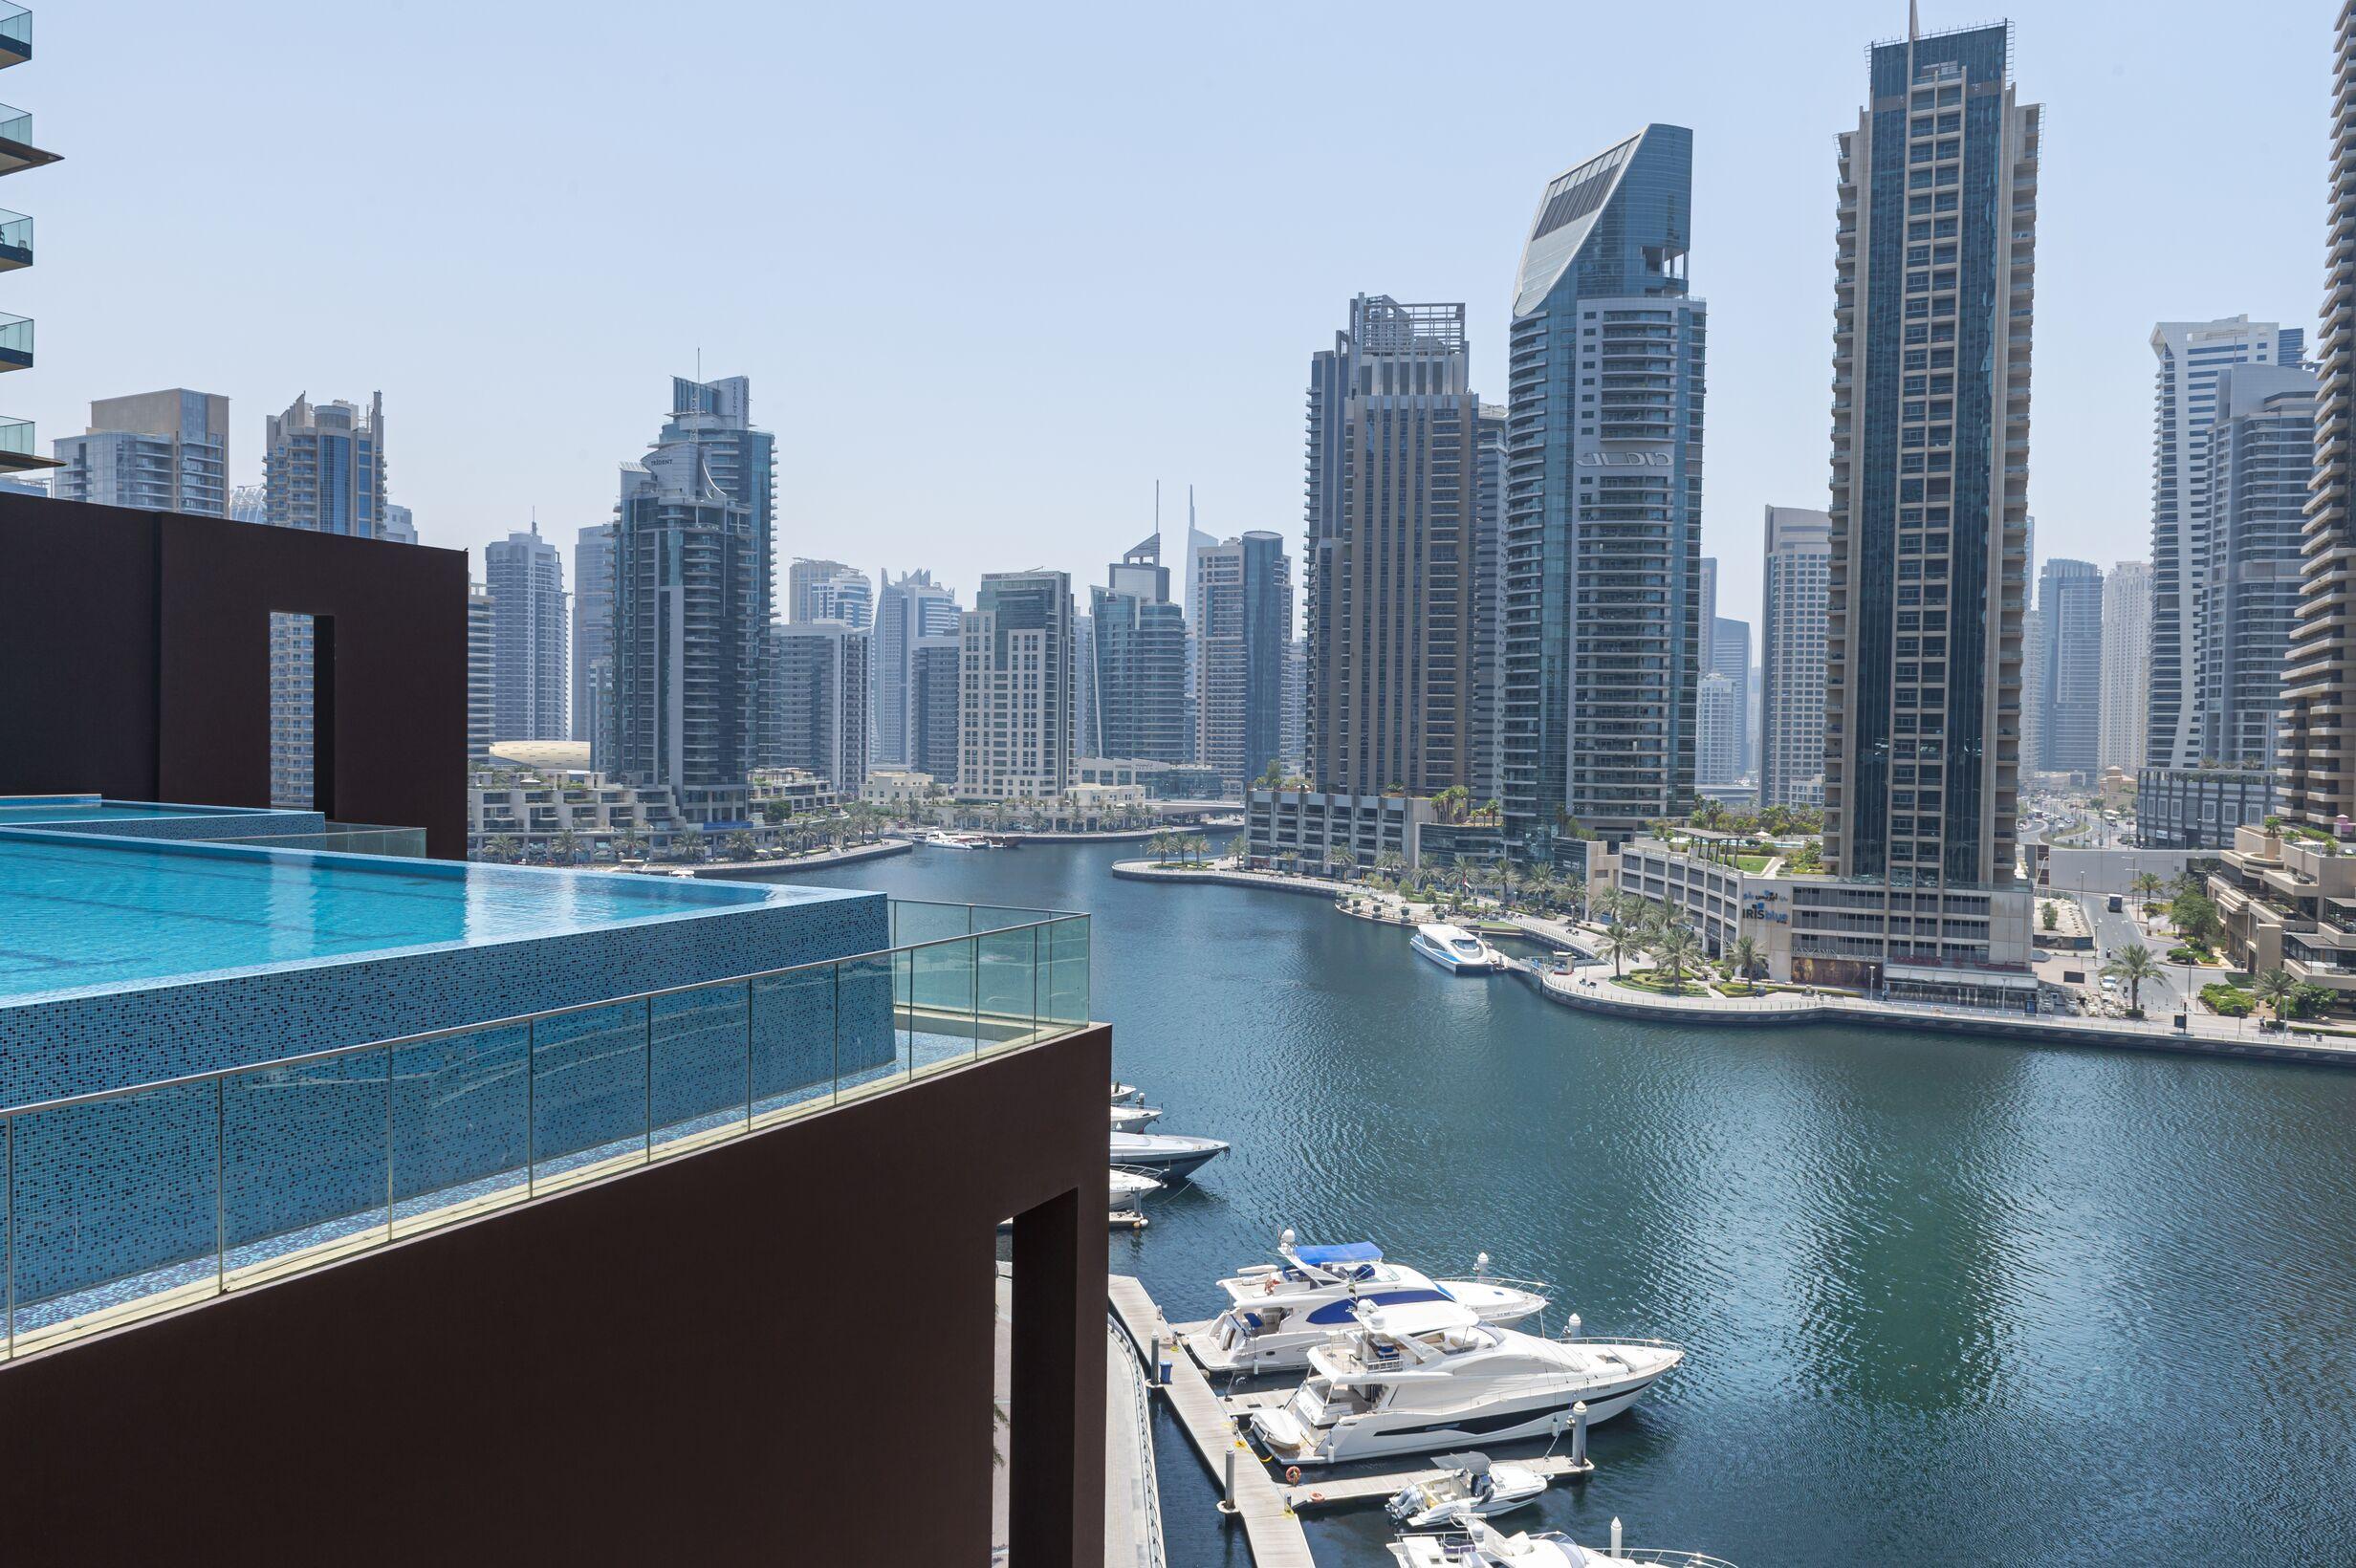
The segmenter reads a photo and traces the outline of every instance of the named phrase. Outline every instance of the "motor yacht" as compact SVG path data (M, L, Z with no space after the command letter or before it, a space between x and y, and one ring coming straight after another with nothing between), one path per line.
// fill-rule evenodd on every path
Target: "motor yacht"
M1405 1535L1386 1548L1400 1568L1734 1568L1733 1564L1706 1554L1651 1548L1616 1547L1609 1551L1584 1547L1559 1532L1518 1533L1509 1535L1476 1520L1469 1522L1462 1533Z
M1423 1301L1386 1307L1358 1304L1356 1333L1336 1337L1309 1352L1309 1376L1285 1405L1253 1413L1254 1433L1280 1466L1341 1463L1460 1442L1502 1443L1561 1434L1576 1401L1586 1403L1590 1426L1621 1414L1685 1356L1681 1348L1657 1340L1547 1339L1484 1324L1471 1309L1452 1301Z
M958 850L977 850L993 847L988 840L977 835L935 830L926 835L922 841L931 847Z
M1163 1115L1161 1109L1132 1104L1114 1104L1109 1107L1110 1131L1138 1132Z
M1546 1491L1548 1477L1527 1467L1492 1463L1484 1453L1471 1452L1434 1456L1438 1474L1412 1482L1385 1505L1391 1518L1410 1529L1431 1529L1462 1525L1470 1520L1490 1518L1535 1502Z
M1453 973L1491 973L1504 968L1504 957L1476 935L1453 925L1442 924L1425 924L1418 926L1410 945L1416 952Z
M1504 1328L1521 1322L1548 1306L1547 1287L1534 1281L1493 1281L1485 1276L1487 1255L1482 1253L1473 1279L1434 1280L1417 1270L1385 1260L1381 1248L1370 1241L1297 1248L1290 1229L1279 1237L1276 1264L1249 1265L1218 1283L1229 1303L1225 1311L1189 1342L1198 1360L1210 1370L1254 1373L1306 1368L1309 1351L1334 1336L1355 1330L1357 1307L1451 1301L1472 1310L1482 1322Z
M1139 1169L1168 1186L1183 1184L1199 1167L1228 1150L1228 1143L1216 1140L1164 1133L1133 1133L1114 1131L1110 1133L1110 1165Z
M1114 1168L1109 1171L1109 1212L1118 1215L1133 1215L1141 1212L1144 1200L1164 1187L1162 1182L1141 1171Z

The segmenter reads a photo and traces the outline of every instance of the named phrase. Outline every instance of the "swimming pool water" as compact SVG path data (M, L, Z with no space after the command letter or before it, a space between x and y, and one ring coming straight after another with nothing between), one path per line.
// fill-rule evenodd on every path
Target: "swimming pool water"
M79 798L62 798L40 801L18 800L0 803L0 826L50 824L67 825L79 822L149 820L163 818L252 815L221 809Z
M819 896L794 889L604 873L569 873L478 865L13 832L0 834L0 1001L18 1002L59 993L427 947L481 945Z

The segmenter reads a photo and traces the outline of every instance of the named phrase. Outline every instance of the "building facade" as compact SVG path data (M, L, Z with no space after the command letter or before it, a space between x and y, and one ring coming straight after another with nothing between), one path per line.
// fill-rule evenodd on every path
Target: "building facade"
M913 741L908 761L913 769L952 789L958 782L961 730L962 662L960 636L925 636L916 640L908 660L910 678L905 697Z
M2265 769L2277 751L2283 664L2298 598L2301 533L2314 470L2317 378L2300 367L2248 365L2223 371L2216 380L2217 411L2208 445L2208 514L2193 636L2201 756L2218 764Z
M2104 589L2102 644L2102 692L2100 704L2098 766L2120 768L2132 777L2145 766L2151 658L2152 572L2148 561L2116 562L2106 576Z
M1765 509L1762 591L1759 799L1762 806L1821 806L1822 802L1827 620L1831 524L1827 512L1771 505Z
M789 564L786 619L790 621L840 621L863 633L873 629L875 587L863 574L841 562L796 557Z
M671 414L646 457L622 468L615 542L613 763L617 781L640 788L668 787L687 820L731 824L746 819L748 780L756 743L759 676L770 609L771 543L774 521L774 437L749 424L749 383L743 377L707 383L674 378Z
M973 610L962 616L957 791L962 797L986 800L1052 799L1069 789L1076 745L1075 684L1077 677L1069 577L1059 571L984 575Z
M919 723L911 707L916 648L923 638L957 637L961 611L951 591L933 582L928 570L905 573L896 579L887 571L881 573L873 632L875 743L873 762L879 766L918 766L915 759Z
M770 625L764 664L757 765L763 769L799 769L823 777L844 797L856 796L867 774L872 681L869 634L841 621L818 620Z
M2216 380L2223 371L2239 364L2298 365L2304 335L2270 322L2253 322L2246 315L2204 322L2159 322L2150 337L2155 367L2152 532L2152 616L2146 759L2150 768L2193 768L2202 757L2196 623L2210 512L2210 432L2218 412Z
M613 668L614 559L615 524L608 522L580 528L577 535L574 561L571 680L570 738L591 744L591 768L603 770L610 742Z
M1197 615L1195 656L1197 703L1194 760L1217 772L1229 797L1240 799L1245 786L1264 773L1281 751L1284 669L1292 638L1293 603L1289 563L1279 534L1257 530L1195 553Z
M1810 936L1804 955L1875 979L1888 967L1999 963L2008 948L1996 938L2026 895L2017 884L2022 601L2026 586L2030 339L2040 110L2016 101L2008 26L1996 24L1874 46L1870 55L1870 101L1840 142L1823 851L1847 907L1840 929Z
M1108 569L1107 585L1091 589L1090 634L1077 651L1080 668L1080 749L1083 755L1178 763L1187 760L1189 744L1185 700L1187 642L1183 607L1170 597L1168 570L1160 563L1159 534L1146 537Z
M535 526L485 546L485 581L493 605L493 742L567 737L567 605L561 552L537 534Z
M1610 839L1687 808L1692 796L1700 637L1698 594L1707 308L1688 293L1691 132L1655 123L1548 184L1528 234L1511 315L1506 514L1502 795L1509 835L1521 854L1543 860L1574 821Z
M1710 670L1701 677L1698 688L1697 782L1704 786L1718 786L1735 783L1743 773L1745 689L1718 670Z
M479 584L470 584L468 604L468 736L467 758L469 768L486 765L494 737L494 641L492 601L487 590Z
M2093 563L2057 558L2044 562L2038 583L2039 647L2037 678L2024 702L2038 705L2040 751L2029 766L2056 773L2093 773L2100 769L2100 727L2103 577Z
M53 450L61 467L49 478L49 492L54 498L213 516L227 516L229 493L229 399L177 387L166 391L93 401L86 433L55 440Z
M1481 405L1470 386L1466 308L1462 303L1414 304L1362 294L1351 300L1346 327L1312 358L1308 393L1306 529L1303 558L1308 656L1304 742L1311 782L1320 791L1368 795L1397 786L1421 795L1473 785L1481 740L1474 696L1482 630L1477 450Z

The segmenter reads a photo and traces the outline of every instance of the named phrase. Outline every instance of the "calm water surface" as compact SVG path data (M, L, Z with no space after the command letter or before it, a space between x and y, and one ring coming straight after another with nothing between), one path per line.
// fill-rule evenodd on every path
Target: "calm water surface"
M2356 1563L2356 1073L1832 1030L1704 1031L1595 1019L1539 1000L1517 982L1451 977L1408 954L1405 933L1347 919L1305 896L1116 881L1106 868L1135 845L931 851L807 877L921 898L1082 909L1094 914L1094 1015L1113 1022L1117 1071L1167 1111L1163 1127L1227 1138L1235 1148L1112 1243L1112 1267L1140 1275L1175 1320L1210 1315L1215 1276L1266 1256L1283 1225L1313 1240L1367 1236L1434 1274L1465 1268L1484 1249L1500 1272L1551 1279L1591 1331L1675 1339L1692 1354L1637 1410L1595 1430L1593 1480L1549 1492L1542 1522L1599 1545L1618 1514L1632 1543L1706 1549L1741 1564ZM1160 1460L1173 1563L1248 1565L1249 1550L1215 1520L1213 1482L1165 1415ZM1371 1509L1309 1523L1320 1564L1385 1565L1383 1515Z

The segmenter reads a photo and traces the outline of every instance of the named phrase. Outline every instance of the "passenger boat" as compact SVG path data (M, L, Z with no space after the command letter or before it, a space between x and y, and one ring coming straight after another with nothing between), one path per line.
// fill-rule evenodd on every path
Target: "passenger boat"
M1436 923L1420 925L1410 944L1416 952L1453 973L1490 973L1504 968L1503 956L1477 936L1456 926Z
M1310 1351L1335 1335L1353 1332L1360 1305L1391 1306L1424 1302L1451 1302L1470 1309L1482 1322L1504 1328L1521 1322L1548 1306L1547 1287L1535 1281L1492 1281L1477 1271L1473 1279L1434 1280L1415 1269L1385 1261L1380 1246L1366 1241L1298 1248L1289 1229L1278 1238L1278 1263L1252 1265L1218 1282L1230 1306L1189 1343L1199 1361L1213 1371L1272 1372L1306 1367Z
M1132 1104L1114 1104L1109 1107L1110 1130L1136 1133L1164 1115L1161 1109Z
M1734 1568L1723 1559L1695 1552L1615 1546L1609 1551L1581 1546L1560 1532L1518 1533L1509 1536L1478 1521L1470 1521L1462 1534L1404 1535L1386 1549L1400 1568Z
M1342 1463L1455 1443L1496 1443L1560 1435L1577 1402L1585 1402L1591 1426L1627 1410L1658 1379L1684 1360L1683 1349L1655 1339L1546 1339L1484 1324L1471 1309L1451 1301L1426 1301L1387 1307L1357 1306L1357 1329L1309 1351L1310 1375L1284 1405L1254 1412L1253 1432L1280 1466Z
M1216 1140L1164 1133L1110 1133L1110 1165L1140 1170L1171 1187L1188 1181L1196 1169L1228 1150L1228 1143Z
M927 835L922 841L932 847L959 850L978 850L993 847L979 835L936 831Z
M1472 1519L1487 1519L1535 1502L1547 1490L1547 1477L1526 1467L1493 1464L1484 1453L1471 1452L1434 1456L1439 1474L1408 1484L1385 1505L1390 1517L1411 1530L1463 1525Z

